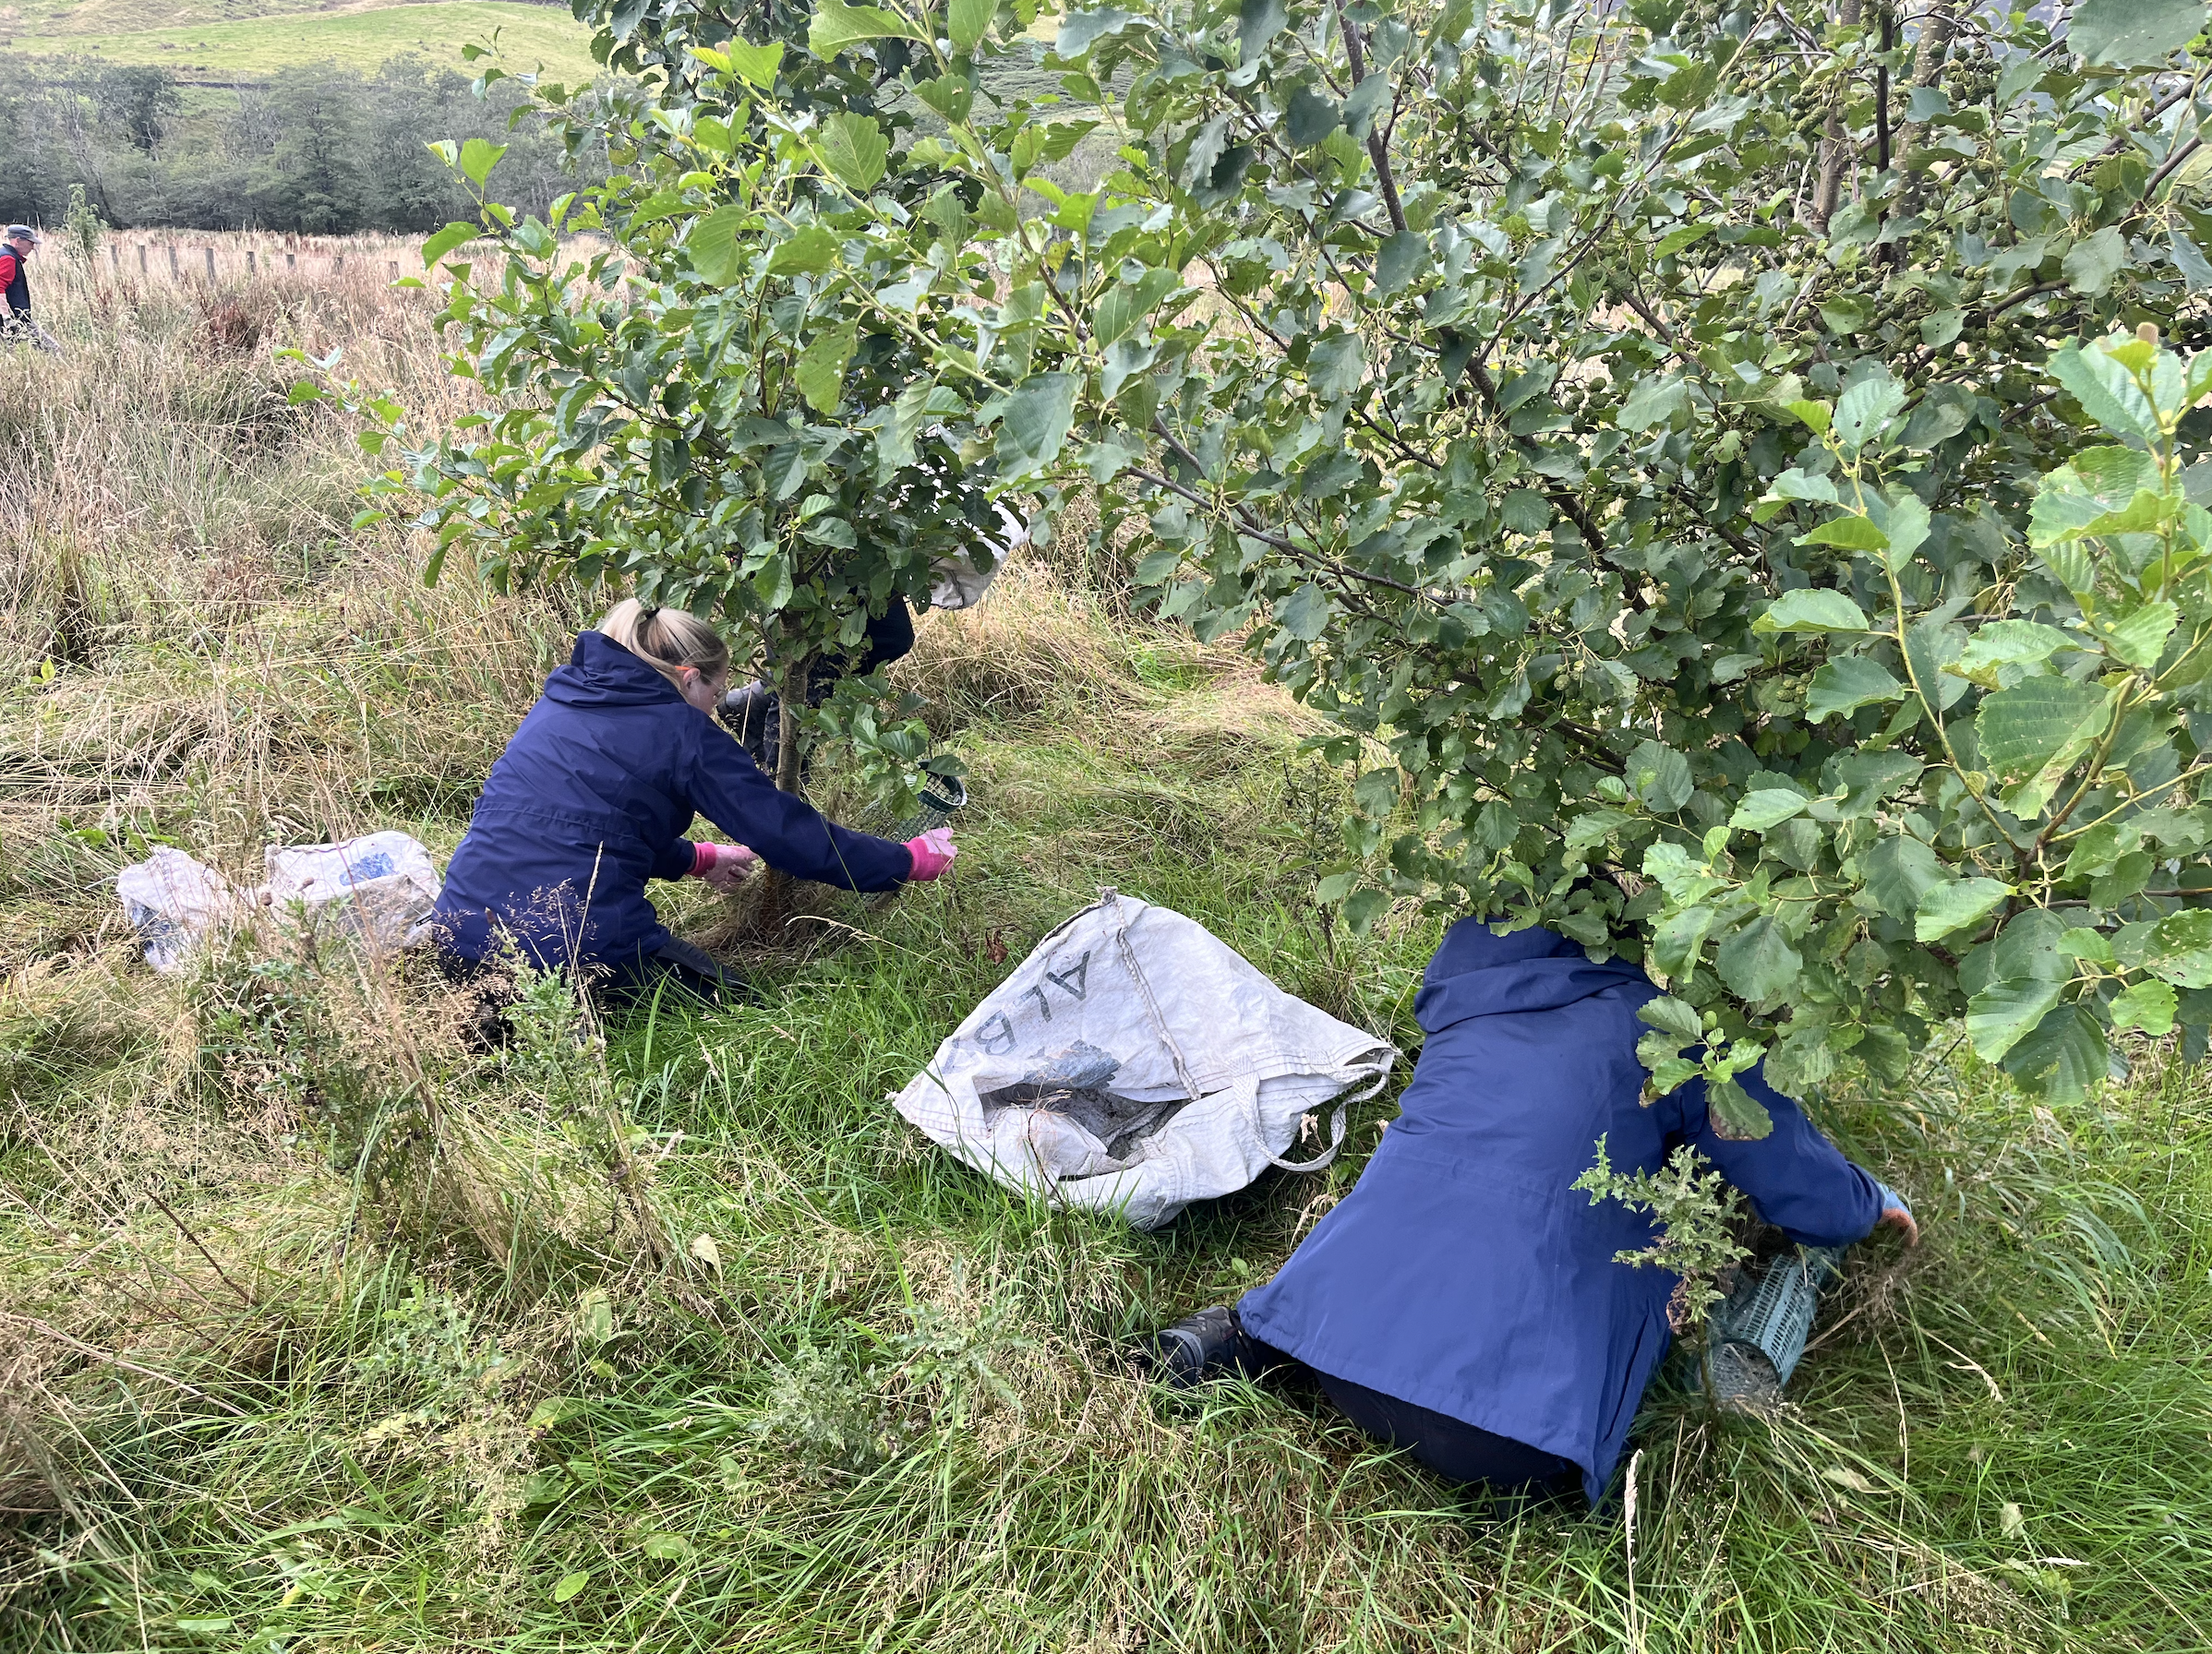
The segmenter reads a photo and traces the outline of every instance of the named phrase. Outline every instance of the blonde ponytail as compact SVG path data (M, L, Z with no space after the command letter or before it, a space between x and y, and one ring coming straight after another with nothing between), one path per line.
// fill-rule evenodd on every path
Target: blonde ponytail
M597 628L608 639L657 670L681 692L683 670L690 667L711 678L727 670L731 660L729 647L706 622L684 610L649 606L633 598L625 598L609 610Z

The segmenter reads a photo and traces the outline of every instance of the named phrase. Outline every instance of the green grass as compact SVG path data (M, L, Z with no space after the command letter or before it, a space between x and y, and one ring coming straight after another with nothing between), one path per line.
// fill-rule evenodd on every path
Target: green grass
M366 5L337 9L252 6L119 7L113 3L72 8L26 0L18 18L0 30L12 35L12 49L25 54L85 53L114 63L154 63L188 78L259 77L290 66L331 60L370 71L395 55L417 54L443 66L462 67L461 46L489 42L497 30L502 64L515 73L538 68L571 83L589 80L597 69L589 53L590 31L560 7L499 0L438 0L432 4Z
M883 1100L1041 933L1109 883L1197 917L1292 991L1413 1047L1410 997L1436 926L1405 914L1362 941L1328 928L1309 901L1341 785L1296 756L1297 714L1226 654L1136 623L1045 566L1015 569L972 617L929 619L911 671L974 772L958 879L876 911L837 904L844 945L758 959L760 1004L632 1015L580 1046L552 1001L503 1064L461 1048L443 990L281 944L161 981L135 963L100 882L155 833L239 866L268 838L407 825L442 849L572 615L414 580L415 550L391 532L345 530L346 433L322 414L288 414L264 365L210 357L190 308L91 313L65 288L53 311L74 353L0 388L0 527L11 581L0 665L0 1646L12 1649L1112 1650L2196 1650L2212 1644L2212 1115L2201 1070L2160 1065L2070 1111L2029 1107L1986 1070L1934 1064L1899 1096L1841 1089L1819 1111L1848 1150L1908 1193L1928 1233L1920 1253L1862 1248L1779 1419L1714 1423L1665 1379L1639 1417L1633 1595L1624 1508L1509 1518L1372 1445L1308 1397L1231 1384L1175 1397L1129 1376L1130 1337L1264 1277L1360 1168L1391 1101L1361 1110L1343 1162L1320 1177L1270 1176L1149 1236L1012 1198L919 1138ZM404 294L301 295L267 321L277 338L354 339L360 370L432 407L434 349ZM717 898L686 888L667 905L694 935L716 924Z

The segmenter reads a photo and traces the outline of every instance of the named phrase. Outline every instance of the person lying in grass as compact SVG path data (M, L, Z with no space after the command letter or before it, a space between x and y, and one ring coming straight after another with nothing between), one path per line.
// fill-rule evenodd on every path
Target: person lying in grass
M1306 1368L1331 1401L1367 1434L1401 1447L1445 1477L1508 1491L1604 1496L1644 1389L1668 1348L1671 1276L1615 1261L1655 1239L1650 1220L1614 1202L1594 1205L1571 1190L1603 1136L1619 1171L1657 1170L1676 1145L1691 1145L1794 1242L1840 1248L1889 1222L1917 1244L1917 1231L1902 1198L1844 1157L1755 1070L1743 1083L1773 1115L1773 1132L1758 1141L1728 1140L1714 1130L1701 1081L1644 1105L1637 1011L1659 991L1633 963L1590 963L1581 945L1543 928L1497 936L1480 919L1454 925L1426 970L1414 1009L1427 1037L1401 1110L1352 1193L1324 1217L1277 1275L1234 1305L1207 1309L1156 1335L1151 1348L1166 1381L1184 1387L1214 1376Z
M940 877L957 854L944 828L901 845L833 824L801 798L780 792L713 714L727 691L730 650L707 623L687 613L626 599L577 639L571 663L558 669L492 769L466 834L452 857L433 917L442 958L466 970L515 945L541 967L591 967L619 998L668 981L707 999L737 984L707 955L667 932L644 892L648 879L699 878L730 890L760 861L797 877L867 893ZM697 812L739 842L697 844L682 836Z

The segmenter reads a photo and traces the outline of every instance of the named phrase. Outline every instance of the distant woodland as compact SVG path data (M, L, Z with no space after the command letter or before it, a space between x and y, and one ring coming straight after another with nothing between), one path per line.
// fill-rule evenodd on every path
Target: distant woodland
M510 146L498 177L501 199L535 211L604 162L581 156L571 167L557 138L528 118L511 131L508 118L524 94L511 84L497 83L479 99L468 77L416 57L394 57L371 75L337 64L307 65L230 89L181 84L160 66L0 55L0 219L58 226L76 184L109 225L258 230L324 234L427 230L471 212L466 192L428 143L480 136Z

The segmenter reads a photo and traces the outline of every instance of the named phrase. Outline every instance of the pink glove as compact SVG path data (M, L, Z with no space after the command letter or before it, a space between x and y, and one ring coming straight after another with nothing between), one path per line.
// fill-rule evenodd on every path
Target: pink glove
M950 868L957 854L949 827L939 827L907 842L905 846L911 856L910 881L927 881L935 880Z
M759 858L749 848L739 845L723 845L703 842L693 845L694 857L691 874L703 879L714 888L725 891L733 890L749 876Z

